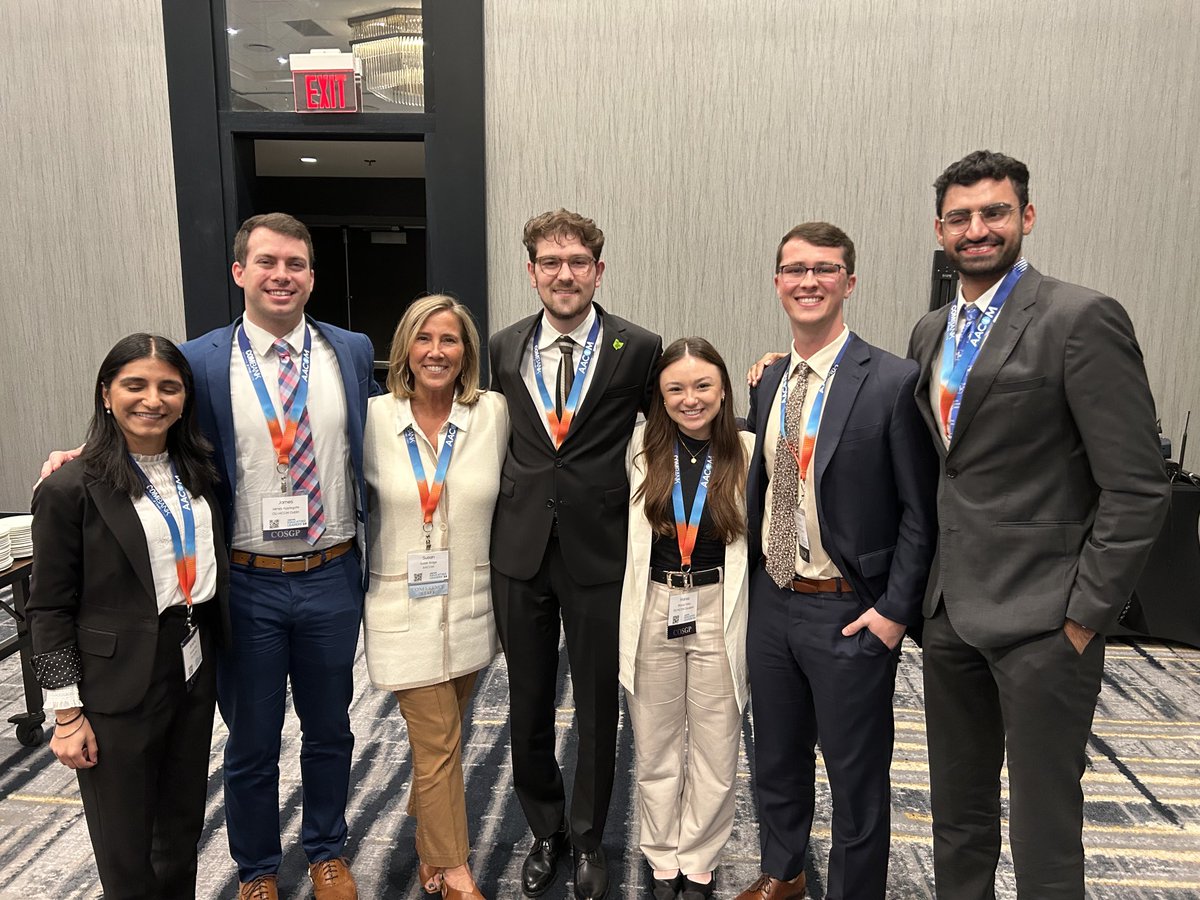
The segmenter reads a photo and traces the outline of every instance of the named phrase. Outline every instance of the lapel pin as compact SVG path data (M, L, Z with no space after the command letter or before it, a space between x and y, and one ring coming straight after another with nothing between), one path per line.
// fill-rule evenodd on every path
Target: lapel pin
M619 351L625 344L618 338L614 338L612 345L613 349Z

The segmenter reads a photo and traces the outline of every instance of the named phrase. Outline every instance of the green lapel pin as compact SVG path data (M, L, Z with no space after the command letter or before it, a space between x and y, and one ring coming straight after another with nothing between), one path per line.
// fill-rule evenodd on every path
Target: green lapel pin
M619 351L625 344L618 338L614 338L612 345L613 349Z

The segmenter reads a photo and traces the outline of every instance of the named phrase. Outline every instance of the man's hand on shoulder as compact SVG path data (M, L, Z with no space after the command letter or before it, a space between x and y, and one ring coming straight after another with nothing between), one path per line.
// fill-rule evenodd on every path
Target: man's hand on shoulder
M903 624L892 620L880 614L873 607L868 609L858 618L846 626L842 631L843 636L851 637L865 627L890 649L895 649L903 638L907 627Z
M788 353L768 351L747 370L746 378L748 387L755 387L761 379L764 370L778 360L788 355Z
M86 445L82 444L73 450L54 451L50 453L47 459L42 465L38 479L35 483L34 488L52 473L60 468L65 464L74 460L80 456Z
M1091 640L1096 635L1095 631L1067 617L1064 623L1063 631L1078 653L1082 654Z

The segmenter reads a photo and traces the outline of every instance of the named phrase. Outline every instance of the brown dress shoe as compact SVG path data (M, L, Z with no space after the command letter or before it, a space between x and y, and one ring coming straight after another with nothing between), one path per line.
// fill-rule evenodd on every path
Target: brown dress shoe
M775 878L764 873L751 885L737 896L736 900L798 900L806 895L806 879L804 871L789 881L785 881Z
M238 900L278 900L277 883L277 876L272 874L258 877L247 883L239 883Z
M358 896L355 881L345 861L342 857L310 864L309 875L314 887L314 897L318 900L357 900Z

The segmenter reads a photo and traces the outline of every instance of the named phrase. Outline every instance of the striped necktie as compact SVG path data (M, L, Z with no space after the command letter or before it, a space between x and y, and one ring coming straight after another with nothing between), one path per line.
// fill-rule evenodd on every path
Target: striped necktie
M315 451L307 406L301 414L289 461L289 477L294 490L304 491L308 498L309 526L305 540L310 546L315 545L326 529L326 518L322 503ZM273 346L279 361L279 394L285 415L290 414L299 384L299 372L291 357L287 343L281 339L274 342Z

